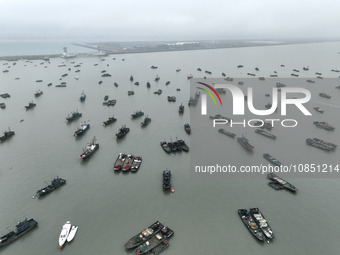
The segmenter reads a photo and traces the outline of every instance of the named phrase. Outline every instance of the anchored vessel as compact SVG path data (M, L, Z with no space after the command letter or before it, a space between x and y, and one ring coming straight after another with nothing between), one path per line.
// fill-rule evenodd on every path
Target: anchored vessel
M326 122L323 122L315 121L312 123L318 127L322 128L329 131L334 131L335 127L332 126Z
M132 119L140 117L144 115L144 112L140 111L138 111L136 112L131 115Z
M124 171L125 172L130 170L133 163L134 155L128 154L128 155L125 159L124 164L122 166L122 171Z
M231 132L226 131L225 129L221 128L222 129L218 129L218 132L233 138L237 135Z
M26 219L18 223L13 231L11 231L7 234L1 237L0 238L0 248L9 244L16 240L33 229L38 225L38 224L37 220L36 222L33 218L28 220Z
M170 153L171 151L171 150L167 142L165 141L161 142L160 143L160 144L165 152Z
M142 157L138 156L136 156L133 160L133 162L131 168L131 172L137 172L139 169L141 165L142 161Z
M240 209L239 208L238 213L242 221L250 232L252 233L254 237L258 240L262 242L264 241L264 236L261 230L257 224L249 213L247 209Z
M128 133L130 129L128 128L124 125L125 126L122 126L119 130L117 134L116 132L116 135L117 139L121 139L122 138Z
M183 114L184 112L184 106L181 102L181 105L179 107L179 114Z
M151 121L151 117L150 119L147 115L141 124L141 127L146 127Z
M78 229L78 226L77 225L73 225L67 237L67 242L71 242L74 238Z
M163 251L168 245L168 240L174 233L170 228L163 226L162 226L161 230L151 238L147 241L141 245L136 249L136 255L139 255L148 253L153 251L153 249L154 249L160 245L163 244Z
M75 131L74 136L79 136L83 134L90 128L90 124L89 124L85 122L81 124L80 128L79 128Z
M39 90L34 94L36 98L37 97L38 97L42 95L43 93L43 91Z
M68 114L68 117L65 119L69 122L70 122L81 117L82 115L82 113L80 113L78 111L72 112L70 117Z
M114 118L114 116L110 117L109 116L108 120L105 121L104 120L103 125L106 126L113 123L118 119Z
M188 134L192 133L191 132L191 130L190 123L189 125L188 123L184 125L185 132Z
M271 154L266 153L262 155L264 156L263 157L271 163L276 166L281 166L282 164L282 163L270 155Z
M272 139L276 139L276 136L262 129L256 129L255 132L264 136Z
M66 241L69 234L71 228L71 224L70 221L68 221L63 225L59 238L59 249L61 250Z
M149 239L160 231L163 225L158 221L157 221L130 239L128 241L125 245L126 250L127 249L131 249L136 247L139 245L140 245Z
M275 174L273 173L269 173L267 176L268 179L272 180L275 185L278 185L290 191L295 192L297 191L297 188L293 185L283 179L279 177Z
M3 131L4 135L0 137L0 142L4 141L11 137L11 136L15 135L15 132L10 130L10 128L8 128L8 131L4 131L4 133Z
M94 137L91 143L86 146L83 150L83 153L78 157L82 159L83 159L83 160L88 158L99 148L99 144L95 142L97 141L96 140L95 137Z
M329 151L334 151L336 149L337 145L332 143L327 142L317 138L307 138L306 141L307 144L311 146L315 147L322 150Z
M37 105L35 103L31 102L26 106L25 105L26 110L28 110L33 108Z
M127 155L123 153L120 153L117 158L114 164L114 167L113 167L115 171L117 171L121 170L126 158L127 158Z
M263 215L258 208L250 208L250 213L254 220L262 231L265 236L268 240L267 243L270 240L275 238L274 234L266 220Z
M238 137L237 140L242 146L242 148L243 146L246 150L251 151L255 148L248 142L248 139L242 136L243 137Z
M58 177L54 179L53 179L49 185L37 191L36 194L39 197L45 196L46 195L58 188L66 184L66 180Z
M80 97L80 101L83 102L86 100L86 95L83 90Z
M163 172L163 189L170 189L171 187L171 172L170 170L166 170L164 171Z

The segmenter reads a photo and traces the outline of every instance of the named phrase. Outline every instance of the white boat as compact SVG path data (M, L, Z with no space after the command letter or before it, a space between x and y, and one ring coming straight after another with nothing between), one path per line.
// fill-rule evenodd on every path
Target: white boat
M70 221L68 221L64 224L59 237L59 249L61 250L66 241L69 234L71 228L71 224Z
M73 225L71 229L67 238L67 242L71 242L74 238L76 234L78 227L79 226Z

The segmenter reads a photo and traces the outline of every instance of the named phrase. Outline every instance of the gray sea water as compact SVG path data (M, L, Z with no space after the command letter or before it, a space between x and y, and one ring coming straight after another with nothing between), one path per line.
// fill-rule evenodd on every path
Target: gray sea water
M268 187L266 178L195 178L190 173L189 154L184 152L171 155L166 154L159 145L160 141L182 138L190 145L190 137L184 132L183 125L191 120L187 103L190 92L189 73L199 78L206 74L195 69L210 70L217 78L223 72L232 77L244 77L257 66L262 76L269 76L275 69L280 77L290 77L293 68L301 69L309 64L310 71L304 73L304 77L315 77L315 72L322 72L324 77L337 78L338 74L329 70L339 68L339 56L340 42L329 43L174 52L119 55L101 58L51 59L50 63L38 60L30 62L20 61L13 63L0 62L0 93L9 93L12 98L0 99L8 107L0 112L0 131L9 127L16 132L15 136L0 145L0 233L4 234L14 227L18 219L33 218L39 222L38 228L1 250L1 254L11 255L24 254L59 254L58 239L63 224L68 220L80 226L77 235L72 243L65 246L62 254L133 254L124 248L124 243L131 237L157 220L176 231L165 254L282 254L339 254L340 250L338 243L339 178L296 178L291 182L300 189L296 195L283 191L276 191ZM260 244L251 235L237 215L237 208L260 207L277 237L271 244ZM119 152L130 153L144 157L141 168L136 174L115 173L112 167ZM320 106L325 110L323 118L339 128L339 90L333 89L332 100ZM42 199L31 199L35 192L56 176L67 179L66 185ZM78 157L84 147L94 136L100 144L99 150L87 161L83 162ZM172 171L174 193L167 193L162 190L162 171L168 168ZM137 110L141 110L152 119L150 125L143 129L139 126L143 119L131 120L130 115ZM83 137L77 139L72 135L82 120L90 120L91 128ZM131 129L125 138L117 142L114 135L123 124ZM65 118L77 109L84 117L67 125ZM316 130L327 140L339 141L338 129L331 133ZM102 106L104 95L117 100L115 107ZM114 114L118 121L111 126L103 127L101 123ZM64 73L67 88L55 88ZM28 111L23 107L33 100L38 106ZM82 89L88 95L84 103L78 102ZM281 145L288 151L292 151L288 137ZM101 78L101 70L107 70L113 77ZM178 107L183 102L185 109L183 116L178 115ZM167 95L176 95L176 103L168 103ZM132 74L140 86L133 85L128 79ZM39 88L45 94L35 99L34 94ZM313 160L313 154L304 153L304 160ZM160 96L152 93L160 88L164 91ZM241 162L247 155L243 153L238 157ZM146 88L146 81L151 81L151 89ZM133 89L135 93L128 97L127 91ZM157 74L162 78L157 82L153 81ZM236 67L240 64L244 65L243 70ZM74 68L75 64L81 64L81 68ZM150 69L153 64L159 69ZM65 67L57 67L64 62ZM199 153L199 148L191 148ZM172 82L166 87L166 81ZM336 150L333 155L340 155Z

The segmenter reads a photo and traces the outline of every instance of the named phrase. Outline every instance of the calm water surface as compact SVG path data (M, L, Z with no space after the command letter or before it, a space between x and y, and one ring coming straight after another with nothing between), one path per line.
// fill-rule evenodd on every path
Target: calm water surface
M189 171L190 161L189 154L183 152L172 155L166 154L159 145L160 141L182 138L190 145L189 136L184 132L183 125L191 120L187 104L190 92L188 73L201 78L204 74L195 69L210 70L218 78L223 71L229 76L244 77L258 65L262 76L268 76L276 69L280 77L290 77L291 69L309 65L310 71L304 73L306 77L315 77L315 72L322 72L324 77L339 77L331 69L339 68L339 56L340 43L313 44L269 47L256 47L214 50L121 55L102 58L51 59L50 63L38 60L30 62L20 61L13 63L0 62L1 71L8 69L8 73L0 72L0 93L10 93L11 99L0 99L8 107L0 112L0 131L11 127L17 134L0 145L0 233L5 234L8 228L12 229L17 221L25 217L37 219L39 227L11 245L1 250L1 254L14 255L58 254L58 237L65 220L80 226L74 241L63 249L62 254L133 254L124 250L124 243L132 236L158 219L176 232L165 254L245 254L250 252L254 254L339 254L337 213L340 209L340 179L328 179L297 178L292 182L300 189L296 196L282 190L278 192L268 188L266 178L194 178ZM237 208L259 207L264 213L277 238L270 245L257 243L237 216ZM142 168L135 174L113 173L113 163L120 152L143 156ZM334 126L340 127L339 103L340 91L329 89L333 96L331 101L321 107L326 111L323 118L331 121ZM66 179L68 184L40 200L31 197L56 175ZM82 162L78 157L84 147L95 136L101 147L88 161ZM162 171L167 168L172 171L174 194L165 193L162 189ZM143 119L131 120L130 114L140 109L153 120L144 130L139 126ZM73 134L80 122L90 119L91 128L83 137L76 139ZM125 138L117 142L114 135L123 124L131 129ZM84 113L82 118L69 124L64 119L74 110ZM333 133L322 132L323 138L340 144L337 128ZM104 95L117 100L115 107L102 106ZM67 88L56 88L61 75L66 73ZM114 114L118 121L104 128L102 122ZM33 110L27 111L23 107L33 100L37 105ZM88 97L84 103L78 102L83 89ZM186 110L181 117L178 113L178 107L183 102ZM101 78L101 70L107 70L113 77ZM176 95L176 103L168 103L167 95ZM133 85L128 79L132 74L140 86ZM292 151L289 142L281 142L287 151ZM36 99L34 93L39 89L45 93ZM160 88L164 91L160 96L152 94ZM129 97L126 91L134 89L135 94ZM162 78L158 82L153 81L157 74ZM146 81L151 81L151 88L147 90ZM240 64L244 65L243 70L235 67ZM74 68L75 64L81 64L81 68ZM66 67L58 67L63 61ZM159 69L150 69L155 64ZM113 86L114 81L118 83L119 87ZM239 159L245 158L244 152ZM166 81L172 81L167 87Z

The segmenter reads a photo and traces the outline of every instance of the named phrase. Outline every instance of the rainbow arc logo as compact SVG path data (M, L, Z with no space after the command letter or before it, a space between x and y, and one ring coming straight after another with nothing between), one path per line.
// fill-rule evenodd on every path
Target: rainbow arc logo
M220 97L217 91L211 86L205 83L201 82L197 82L197 83L206 87L210 89L217 97L219 101L221 106L222 106L222 102ZM214 97L210 91L206 89L199 87L196 88L199 89L207 93L213 100L215 104L216 106L217 104L217 103Z

